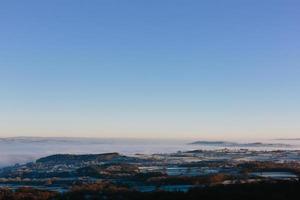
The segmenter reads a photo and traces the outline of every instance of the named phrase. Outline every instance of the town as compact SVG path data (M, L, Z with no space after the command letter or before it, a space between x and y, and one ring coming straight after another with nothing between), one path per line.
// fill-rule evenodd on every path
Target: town
M94 184L106 182L133 190L141 192L166 191L171 192L186 192L193 188L200 188L215 185L225 185L249 183L262 182L287 181L298 181L300 173L300 150L257 151L242 149L235 150L225 149L219 150L198 150L183 152L179 152L168 154L137 154L133 156L127 156L115 153L79 155L63 154L53 155L39 159L34 162L4 168L0 170L0 187L5 188L17 189L25 187L53 191L61 193L67 192L75 186L86 184Z

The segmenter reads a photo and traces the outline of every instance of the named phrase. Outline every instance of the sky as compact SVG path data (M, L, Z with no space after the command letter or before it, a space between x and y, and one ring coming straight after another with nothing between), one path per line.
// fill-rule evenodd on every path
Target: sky
M0 2L0 137L29 136L99 137L174 138L216 138L220 139L237 138L265 138L300 137L300 25L300 2L296 0L228 0L224 1L210 0L88 0L28 0L24 1L4 0Z

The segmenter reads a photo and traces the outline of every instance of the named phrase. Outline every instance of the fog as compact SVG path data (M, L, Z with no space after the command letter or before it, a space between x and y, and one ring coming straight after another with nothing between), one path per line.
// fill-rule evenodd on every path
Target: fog
M71 138L2 138L0 141L0 167L3 167L19 163L20 164L30 162L42 157L54 154L94 154L112 152L118 152L127 155L132 155L138 153L150 154L155 153L170 153L179 151L183 151L199 149L209 149L224 148L224 146L208 145L190 145L189 143L194 141L184 140L177 140L133 139L101 139ZM294 146L290 149L300 149L300 141L283 140L281 141L276 140L271 142L276 143L294 144ZM272 150L275 148L269 148L263 146L255 149ZM280 148L284 150L288 148Z

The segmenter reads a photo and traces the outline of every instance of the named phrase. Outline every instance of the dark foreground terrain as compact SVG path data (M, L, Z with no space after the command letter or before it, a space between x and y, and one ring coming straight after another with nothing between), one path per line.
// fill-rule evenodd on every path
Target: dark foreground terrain
M189 199L194 200L199 199L246 200L262 199L271 200L299 199L300 193L300 182L289 182L283 181L281 182L271 183L239 184L223 186L216 186L204 188L192 189L187 192L168 192L162 191L148 192L148 193L129 190L123 187L119 187L108 183L102 183L78 186L74 187L71 191L62 194L55 192L45 191L27 188L20 188L15 191L7 189L0 189L0 199L3 200L81 200L85 199L96 200L100 200L104 199L111 200L117 199L122 200L137 200L141 199L146 200L185 200Z

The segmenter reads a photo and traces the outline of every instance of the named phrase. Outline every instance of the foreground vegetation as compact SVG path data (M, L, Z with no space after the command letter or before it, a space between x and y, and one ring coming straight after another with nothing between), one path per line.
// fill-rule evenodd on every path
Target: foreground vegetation
M121 186L117 186L106 182L97 184L87 184L73 187L69 192L61 194L54 192L37 190L28 188L22 188L15 191L4 189L0 189L0 200L81 200L85 199L96 200L101 200L105 199L112 200L116 199L119 200L136 200L140 199L147 200L187 200L210 199L219 200L217 199L244 200L264 199L273 200L287 200L298 199L300 195L300 182L296 181L280 181L278 182L274 182L249 184L221 185L211 187L192 189L186 193L182 192L169 192L159 191L144 193L131 190Z

